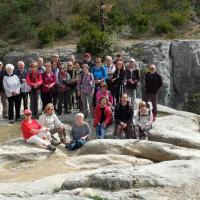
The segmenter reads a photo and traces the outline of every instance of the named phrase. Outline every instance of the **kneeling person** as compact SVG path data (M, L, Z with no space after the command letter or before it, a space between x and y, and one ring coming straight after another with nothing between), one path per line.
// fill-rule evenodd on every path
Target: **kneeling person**
M79 148L89 140L89 136L91 133L91 131L88 123L84 121L84 114L80 113L77 113L76 118L76 120L72 127L71 136L72 140L71 140L70 144L68 144L64 147L70 150L74 150Z
M112 123L112 113L111 109L107 104L108 99L105 97L101 97L100 99L100 103L97 105L95 109L94 126L96 129L96 135L97 139L104 139L106 132L106 127Z

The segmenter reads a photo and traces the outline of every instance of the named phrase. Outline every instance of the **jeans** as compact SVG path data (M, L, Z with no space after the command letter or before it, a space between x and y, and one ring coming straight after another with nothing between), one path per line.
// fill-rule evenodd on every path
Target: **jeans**
M82 139L76 139L72 141L66 148L70 150L74 150L79 148L87 142L86 140Z
M130 100L132 107L133 105L133 109L134 108L136 96L136 89L128 88L127 87L126 92L127 94L131 101Z
M82 103L83 105L82 110L83 108L83 114L85 115L85 119L87 117L88 113L88 103L89 105L91 115L93 111L93 107L92 102L93 98L92 94L88 93L82 93L81 96Z
M99 139L104 139L104 138L106 134L106 128L102 125L97 125L96 128L96 138Z
M152 103L152 108L153 106L152 112L155 117L157 114L157 102L158 94L157 93L155 94L148 94L146 92L143 100L147 103L148 106L148 103L149 99Z

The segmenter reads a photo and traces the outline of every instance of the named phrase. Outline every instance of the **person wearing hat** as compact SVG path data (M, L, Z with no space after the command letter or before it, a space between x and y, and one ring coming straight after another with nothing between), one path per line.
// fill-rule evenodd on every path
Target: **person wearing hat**
M131 101L130 102L132 105L134 107L136 96L137 85L140 79L139 72L138 68L137 70L137 65L135 59L131 58L129 61L128 66L125 72L125 78L126 88L126 92Z
M3 64L0 60L0 94L2 106L3 107L2 111L2 115L4 119L8 118L8 104L6 96L5 90L3 86L3 79L6 73L3 66Z
M30 109L25 109L24 112L24 119L21 123L21 128L23 135L23 137L27 143L34 144L39 146L44 147L51 151L55 151L56 149L51 143L52 139L50 134L47 128L43 127L39 124L36 120L32 119L32 113Z

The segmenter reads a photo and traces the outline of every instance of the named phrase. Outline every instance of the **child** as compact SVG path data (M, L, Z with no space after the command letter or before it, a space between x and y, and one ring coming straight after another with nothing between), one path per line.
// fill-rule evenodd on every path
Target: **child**
M139 110L136 117L135 126L135 132L137 140L142 139L148 140L149 132L149 131L152 127L152 123L153 119L152 113L150 109L148 109L146 103L143 101L139 103Z

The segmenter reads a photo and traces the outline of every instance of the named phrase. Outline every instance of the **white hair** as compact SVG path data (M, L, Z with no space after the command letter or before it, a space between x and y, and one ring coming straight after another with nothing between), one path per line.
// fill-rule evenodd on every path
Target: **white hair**
M13 71L14 69L14 65L12 64L7 64L5 67L6 71L9 69Z
M110 56L106 56L106 60L111 60L112 62L112 57Z
M37 61L41 60L43 63L44 59L42 57L38 57L37 60Z
M18 61L18 67L20 64L25 65L23 61Z
M80 117L84 119L84 114L82 113L77 113L76 116L76 120L79 116Z

